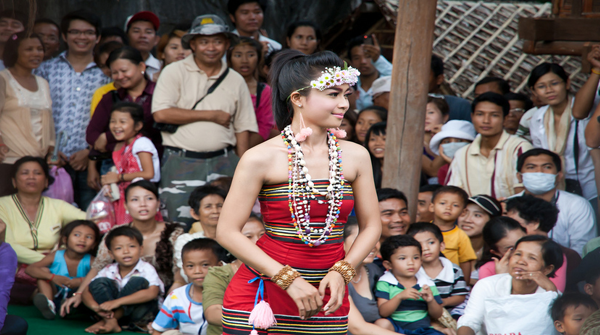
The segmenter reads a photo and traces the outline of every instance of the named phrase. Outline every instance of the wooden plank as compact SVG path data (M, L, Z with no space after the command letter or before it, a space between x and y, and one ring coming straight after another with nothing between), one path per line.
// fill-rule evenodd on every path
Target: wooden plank
M536 42L532 41L523 41L522 51L529 54L541 55L545 54L560 55L567 55L578 56L582 54L583 48L585 42L566 41L560 41L546 42L540 41Z
M600 18L520 18L518 31L520 39L535 41L600 41L600 34L597 33L600 31Z
M571 17L581 17L582 15L583 7L583 3L582 5L583 0L572 0L571 5Z
M417 208L417 200L421 170L421 162L424 134L424 120L428 89L428 82L434 33L434 25L436 14L436 0L399 0L394 51L390 107L386 135L386 156L384 162L383 179L382 183L383 187L390 187L398 189L405 193L410 200L408 204L411 223L415 220Z

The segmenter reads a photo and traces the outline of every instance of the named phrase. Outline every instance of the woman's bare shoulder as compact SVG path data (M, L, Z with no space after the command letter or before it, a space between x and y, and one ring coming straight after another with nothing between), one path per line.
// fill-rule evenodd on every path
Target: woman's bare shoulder
M354 159L364 159L370 157L368 152L366 148L361 145L354 142L345 140L341 140L339 143L343 153L342 152L343 157Z

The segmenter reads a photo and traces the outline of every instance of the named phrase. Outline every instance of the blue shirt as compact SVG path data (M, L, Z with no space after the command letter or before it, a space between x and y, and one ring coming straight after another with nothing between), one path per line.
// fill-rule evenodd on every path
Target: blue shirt
M358 100L357 98L356 103L356 108L359 110L373 105L372 98L372 90L370 87L368 91L364 90L361 85L360 76L357 83L359 94ZM390 76L392 72L392 64L384 56L380 56L377 61L373 62L373 64L379 73L379 77L386 76Z
M58 56L42 63L33 73L48 80L52 102L53 116L56 133L65 131L68 138L65 146L59 149L68 157L77 152L88 148L85 138L86 134L86 129L90 120L90 107L93 94L97 89L111 81L93 61L81 73L77 73L66 58L67 52L65 51Z

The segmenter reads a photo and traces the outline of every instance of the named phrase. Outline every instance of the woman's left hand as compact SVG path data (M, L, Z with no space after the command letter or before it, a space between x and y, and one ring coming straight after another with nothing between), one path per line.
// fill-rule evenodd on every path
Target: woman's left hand
M551 282L549 278L543 273L540 271L536 271L532 272L516 272L515 279L520 280L531 280L535 282L538 286L548 291L557 291L555 284Z
M109 172L102 176L101 177L101 184L104 185L115 183L118 183L119 181L119 174L118 174L114 172Z
M334 313L342 305L345 292L345 282L343 276L339 272L335 271L330 271L324 278L321 282L319 286L319 292L322 298L325 296L325 292L326 288L330 288L330 298L326 305L323 307L323 311L325 311L325 316Z

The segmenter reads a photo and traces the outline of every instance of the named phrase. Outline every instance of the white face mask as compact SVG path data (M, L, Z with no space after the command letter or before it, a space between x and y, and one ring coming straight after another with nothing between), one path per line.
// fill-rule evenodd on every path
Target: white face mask
M554 189L556 180L556 174L552 174L536 172L529 173L522 173L523 182L525 189L533 194L538 195L546 193Z
M443 151L444 155L445 155L449 158L453 159L456 152L461 148L469 144L469 142L451 142L453 143L449 143L441 144Z

